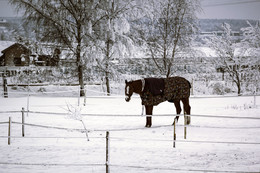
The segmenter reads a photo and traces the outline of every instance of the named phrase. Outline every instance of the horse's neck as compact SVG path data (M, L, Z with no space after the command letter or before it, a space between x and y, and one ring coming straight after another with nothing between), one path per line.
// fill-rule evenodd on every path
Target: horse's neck
M141 94L143 90L143 85L145 84L141 81L143 80L138 80L134 81L134 92L138 94Z

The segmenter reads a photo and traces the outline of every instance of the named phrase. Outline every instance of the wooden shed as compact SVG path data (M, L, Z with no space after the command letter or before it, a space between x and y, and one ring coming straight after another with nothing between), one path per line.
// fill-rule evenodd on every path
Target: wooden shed
M28 66L30 63L30 56L31 52L28 48L21 44L17 43L15 43L9 47L3 50L2 49L2 54L3 54L0 58L1 65L4 66Z

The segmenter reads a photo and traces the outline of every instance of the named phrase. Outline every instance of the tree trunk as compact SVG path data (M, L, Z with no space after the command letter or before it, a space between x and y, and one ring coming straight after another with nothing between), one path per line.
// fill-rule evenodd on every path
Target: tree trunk
M81 97L84 96L84 87L83 72L83 67L80 63L78 66L78 74L80 89L80 95Z
M77 51L76 55L78 68L78 77L80 88L80 96L84 96L84 82L83 78L84 80L83 73L83 66L81 62L81 56L80 51L81 53L80 42L77 47Z
M109 77L107 76L109 76L108 72L106 72L106 76L105 77L107 90L107 95L110 96L110 88Z
M241 86L240 81L238 81L236 82L238 90L238 95L241 95Z
M236 71L235 70L235 75L236 81L235 82L237 86L238 90L238 95L241 95L241 81L239 77L239 73Z
M77 37L76 35L77 43L76 56L77 60L78 70L78 76L80 88L80 95L81 97L85 95L84 92L84 84L83 67L81 53L82 50L81 49L82 33L81 34L82 30L82 24L79 22L77 22Z
M107 44L106 57L105 73L105 77L107 92L108 97L110 94L110 90L109 75L109 61L110 55L109 57L110 49L110 39L108 39L106 43Z

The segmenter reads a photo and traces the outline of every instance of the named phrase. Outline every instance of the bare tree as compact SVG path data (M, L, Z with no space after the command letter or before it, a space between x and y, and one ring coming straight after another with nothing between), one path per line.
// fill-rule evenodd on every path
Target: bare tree
M243 33L244 38L241 45L243 47L244 51L247 56L250 56L250 62L248 62L248 65L250 65L250 70L247 76L249 76L248 81L253 83L255 87L255 91L259 90L260 88L259 79L260 81L260 21L257 21L255 25L253 25L249 22L247 22L249 26L241 29Z
M144 30L140 31L140 35L146 43L150 53L149 53L151 57L154 61L156 66L159 70L161 74L166 75L166 77L172 76L172 69L175 57L179 55L184 52L187 47L189 47L193 33L196 31L196 11L200 10L200 5L199 1L195 0L168 0L166 1L151 1L150 14L144 22L148 27L146 31Z
M95 44L97 48L98 52L95 52L100 55L95 58L97 63L100 70L104 73L107 91L107 94L110 95L110 78L116 73L111 65L113 65L112 61L113 59L122 58L127 53L131 46L132 41L127 34L130 30L130 25L127 20L128 13L132 6L131 1L127 0L104 0L99 4L102 11L102 15L103 17L99 24L99 31L95 33L96 37L96 41Z
M231 29L229 24L225 23L223 23L222 27L224 32L220 35L215 34L213 37L207 39L207 42L210 47L215 51L217 57L213 59L212 59L214 64L220 67L226 72L227 72L232 81L236 84L237 88L237 93L240 95L242 91L242 83L246 83L248 81L248 77L252 74L252 67L254 67L257 59L256 57L251 55L249 47L244 46L249 44L249 42L244 40L242 43L235 43L235 39L232 39L233 35L233 33Z
M40 26L39 31L42 35L40 37L42 41L52 42L62 44L69 48L72 53L76 59L77 65L78 79L81 90L80 95L83 96L84 94L84 81L83 70L84 60L84 56L86 52L88 45L92 40L92 28L103 18L97 13L99 12L98 7L99 1L89 0L10 0L11 3L15 5L24 12L24 16L27 20L31 22L33 21L36 25Z

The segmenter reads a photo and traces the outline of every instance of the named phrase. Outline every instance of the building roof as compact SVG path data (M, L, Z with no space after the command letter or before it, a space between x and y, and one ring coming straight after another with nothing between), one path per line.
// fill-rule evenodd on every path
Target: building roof
M15 48L16 47L20 47L21 48L29 51L29 49L23 45L18 43L16 43L12 45L1 51L3 53L4 53L10 50L11 49Z
M3 52L1 51L5 49L15 43L12 41L0 41L0 57L2 54L1 52Z

